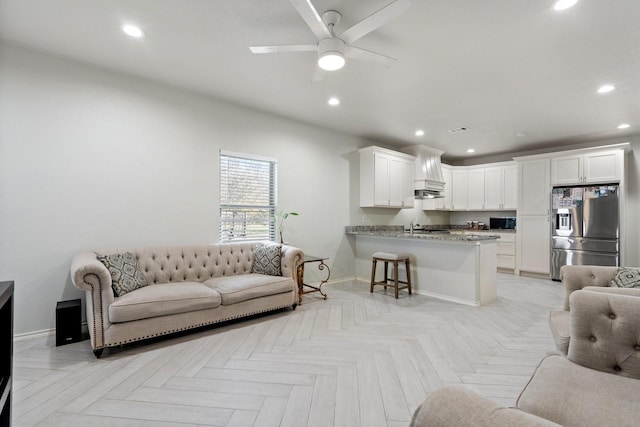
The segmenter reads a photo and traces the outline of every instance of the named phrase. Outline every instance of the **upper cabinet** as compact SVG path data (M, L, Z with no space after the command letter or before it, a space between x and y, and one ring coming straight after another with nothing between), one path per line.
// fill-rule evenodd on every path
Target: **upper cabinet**
M550 159L542 159L528 160L519 162L518 189L518 201L517 210L518 216L525 215L539 215L548 216L551 196L551 188L549 176Z
M560 157L552 158L551 162L551 167L552 185L567 185L599 183L607 183L620 182L622 178L623 161L623 150L605 150L569 155Z
M410 155L373 146L359 150L360 156L360 207L369 207L409 208L414 206L414 192L413 187L415 163L415 157Z
M484 194L485 198L484 207L485 210L515 210L517 202L517 168L515 164L508 164L510 165L488 167L484 169L484 183L485 187Z
M443 165L443 174L445 178L446 186L443 198L432 200L424 200L423 209L428 210L465 210L469 211L496 210L515 210L517 201L517 168L513 162L492 164L486 167L478 166L463 166L459 167Z
M465 168L454 168L452 169L451 192L451 210L468 210L468 170Z
M485 168L474 168L468 170L468 210L485 210Z

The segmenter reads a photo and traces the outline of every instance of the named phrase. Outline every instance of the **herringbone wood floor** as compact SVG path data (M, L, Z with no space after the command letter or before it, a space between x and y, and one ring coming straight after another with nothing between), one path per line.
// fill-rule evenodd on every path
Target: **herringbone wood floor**
M325 302L311 293L295 311L290 310L177 337L116 349L95 360L88 341L55 348L50 337L20 341L15 344L13 417L14 425L113 425L326 426L407 426L413 411L429 393L445 384L461 384L505 405L512 405L542 356L554 349L546 319L550 309L560 307L564 291L558 282L499 274L499 300L477 309L402 292L398 301L381 289L370 295L366 282L348 282L326 286L330 297Z

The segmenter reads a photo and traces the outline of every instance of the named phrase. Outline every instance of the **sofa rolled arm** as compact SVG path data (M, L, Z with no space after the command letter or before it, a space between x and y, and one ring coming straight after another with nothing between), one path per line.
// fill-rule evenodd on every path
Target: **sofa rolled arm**
M71 277L73 284L79 289L87 291L93 291L95 284L106 284L111 285L111 278L108 270L97 258L95 252L89 251L82 251L73 256L70 269Z
M490 400L474 392L461 387L449 386L439 389L431 394L415 412L411 421L410 427L501 427L524 426L558 426L558 424L514 408L502 407Z
M614 293L596 292L581 290L573 293L570 299L571 337L567 359L575 363L593 369L630 378L640 379L640 297Z
M297 278L297 269L302 263L304 255L303 251L299 248L287 245L282 245L281 256L281 267L283 276Z
M572 265L566 265L561 267L560 274L560 278L565 288L564 310L569 310L569 299L572 292L588 286L605 287L609 287L617 271L617 267L585 265L580 266Z
M114 301L115 297L112 287L112 281L111 276L107 268L98 260L95 252L91 251L83 251L74 255L71 262L70 271L72 282L77 288L86 291L86 310L87 322L92 346L94 350L101 349L104 345L104 332L111 324L108 318L108 311L105 309Z

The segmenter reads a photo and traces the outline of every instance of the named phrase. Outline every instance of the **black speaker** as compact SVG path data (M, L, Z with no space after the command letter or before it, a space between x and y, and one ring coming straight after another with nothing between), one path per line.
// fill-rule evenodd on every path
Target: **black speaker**
M81 341L82 340L81 325L81 299L77 299L73 300L57 302L56 309L56 346L59 346Z

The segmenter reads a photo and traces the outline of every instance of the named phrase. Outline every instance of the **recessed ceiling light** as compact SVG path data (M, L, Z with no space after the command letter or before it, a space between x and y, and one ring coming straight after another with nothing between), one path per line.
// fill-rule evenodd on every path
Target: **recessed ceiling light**
M630 124L626 123L622 123L624 124L621 124L616 128L621 129L626 129L630 127Z
M564 10L569 8L573 6L577 3L577 0L559 0L555 2L554 7L555 10L558 11Z
M470 148L465 151L468 153L474 153L475 151L475 149L471 148Z
M419 129L415 131L415 136L421 137L419 136L424 136L425 132L423 130Z
M122 31L126 34L132 37L139 38L140 38L144 36L144 32L138 27L134 25L127 24L122 26Z
M527 135L523 132L517 132L516 135L517 137L521 138Z
M332 97L328 99L328 104L332 106L336 106L340 104L340 102L339 98L335 97Z
M599 93L604 94L602 93L607 93L613 91L615 88L616 87L610 84L606 84L601 86L600 86L597 91Z

